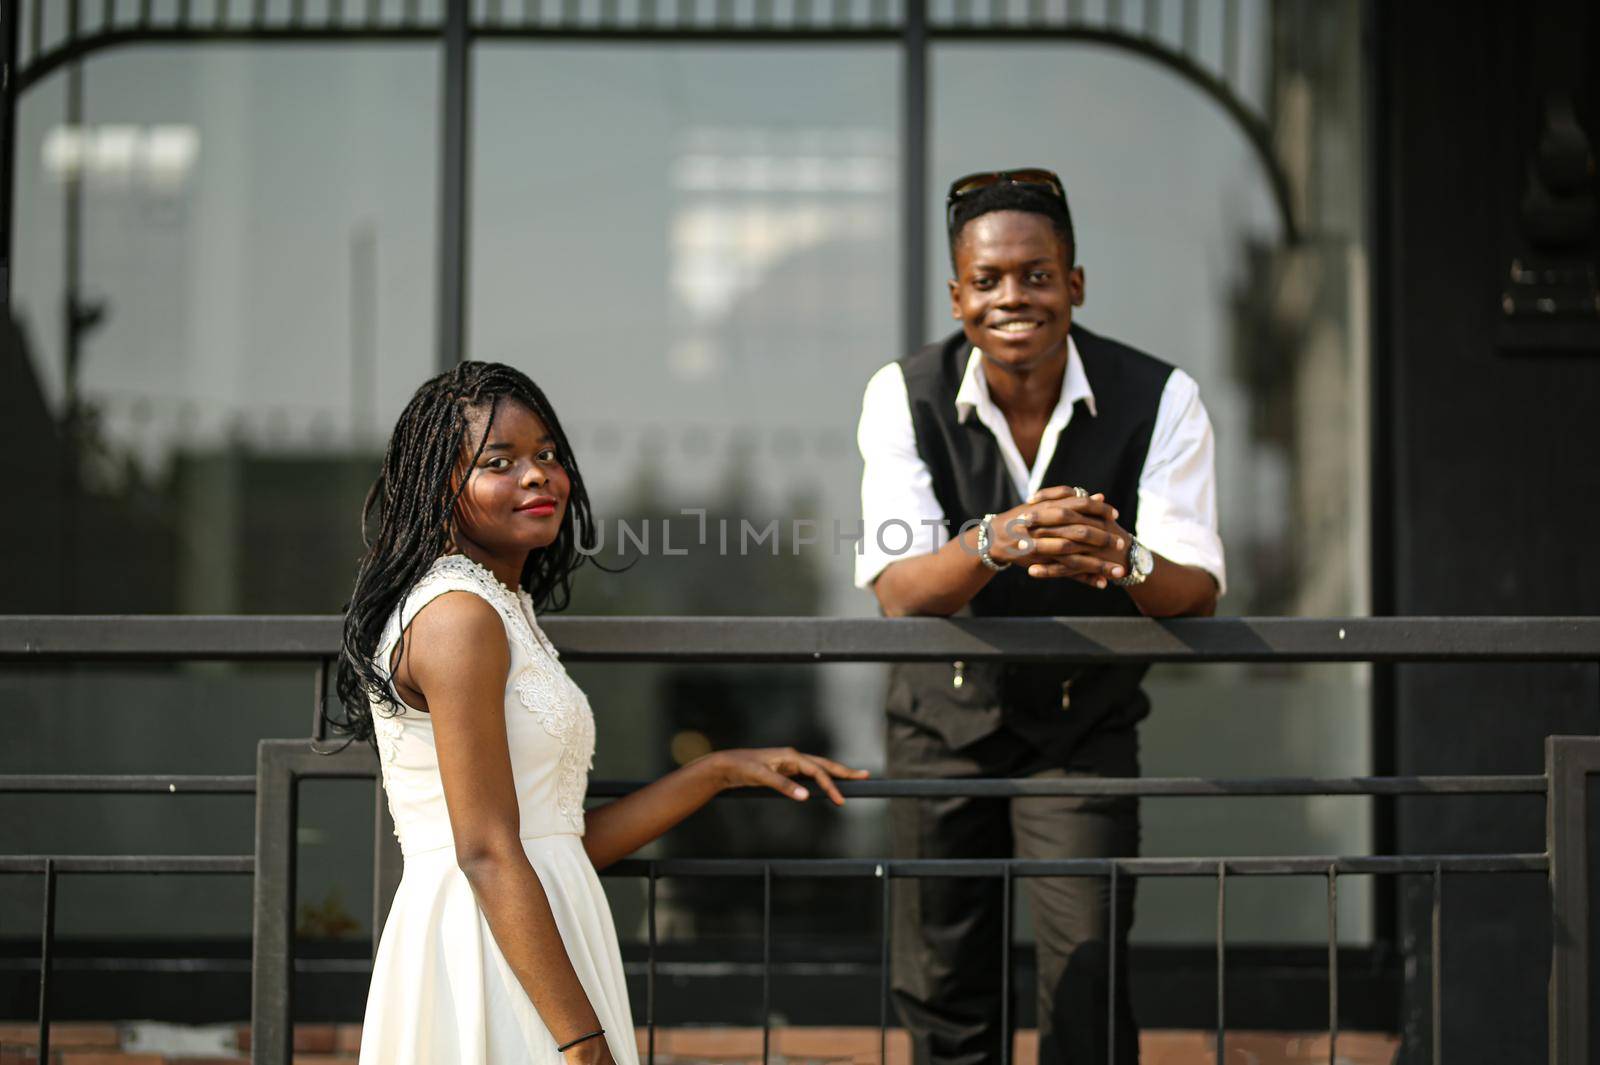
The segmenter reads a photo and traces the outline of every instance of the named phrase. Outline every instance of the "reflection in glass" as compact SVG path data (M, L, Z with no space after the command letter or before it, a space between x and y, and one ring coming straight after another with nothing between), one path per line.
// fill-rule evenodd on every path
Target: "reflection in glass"
M2 364L14 475L4 479L9 508L29 520L0 523L6 613L335 613L347 597L359 548L357 516L388 423L431 366L437 58L430 47L377 49L144 48L109 51L52 75L23 96L18 121L15 307L28 357ZM252 773L257 739L307 734L311 668L200 665L10 671L0 698L25 743L8 746L4 772ZM0 847L6 853L250 853L252 829L248 798L10 797ZM83 886L82 905L61 911L63 934L245 935L250 885L183 877L140 877ZM370 909L360 902L371 848L318 842L365 838L371 822L371 786L359 801L308 805L305 878L314 928L363 937ZM0 888L0 924L17 929L36 887L13 878ZM68 105L77 78L82 105Z
M550 395L571 435L607 539L601 561L632 564L625 574L584 573L575 588L575 613L766 615L866 614L874 606L850 585L860 468L853 441L861 389L873 369L897 355L896 54L892 48L757 47L551 48L484 46L477 55L471 349L477 357L507 361L527 371ZM804 743L849 760L881 765L879 674L875 668L641 666L574 668L597 711L599 776L650 777L673 767L673 749ZM820 855L879 850L875 804L854 804L849 816L764 802L719 804L664 841L665 854ZM748 892L727 881L665 886L663 930L699 936L749 929ZM618 912L625 928L637 918L637 903Z

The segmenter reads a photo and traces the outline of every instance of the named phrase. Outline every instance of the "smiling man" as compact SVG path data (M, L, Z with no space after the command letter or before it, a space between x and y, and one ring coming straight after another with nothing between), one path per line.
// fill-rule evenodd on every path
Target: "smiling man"
M1226 577L1216 521L1212 429L1193 380L1180 370L1072 322L1086 288L1063 186L1050 170L974 174L951 185L947 218L955 277L949 282L952 313L962 330L878 371L867 385L859 428L865 544L857 562L856 583L873 591L887 616L1176 616L1212 614ZM1138 775L1137 724L1149 711L1141 667L952 662L899 664L891 672L887 703L889 771L893 777L1009 777L1039 780ZM999 1061L1003 899L995 879L898 880L894 896L893 992L920 1065ZM1114 930L1109 882L1098 878L1025 879L1037 940L1041 1063L1137 1062L1137 1031L1127 996L1125 945L1133 917L1133 879L1120 877ZM1034 796L1022 798L897 800L891 804L891 837L897 857L937 858L1133 856L1139 847L1136 799ZM1110 949L1118 950L1117 988L1107 987Z

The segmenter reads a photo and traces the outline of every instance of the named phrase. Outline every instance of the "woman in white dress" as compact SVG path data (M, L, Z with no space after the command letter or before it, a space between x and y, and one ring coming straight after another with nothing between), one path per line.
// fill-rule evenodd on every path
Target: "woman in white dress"
M763 785L803 802L809 792L791 777L808 776L834 803L843 804L832 777L859 778L867 774L789 749L716 751L619 801L585 812L583 802L595 738L591 709L539 627L535 610L565 607L573 574L586 559L576 545L595 543L584 484L554 411L531 379L506 365L467 362L423 384L399 418L362 516L368 544L347 615L338 689L345 715L330 725L377 745L387 797L404 855L404 872L376 954L362 1037L362 1065L506 1065L638 1062L628 998L614 927L596 871L656 838L728 787Z

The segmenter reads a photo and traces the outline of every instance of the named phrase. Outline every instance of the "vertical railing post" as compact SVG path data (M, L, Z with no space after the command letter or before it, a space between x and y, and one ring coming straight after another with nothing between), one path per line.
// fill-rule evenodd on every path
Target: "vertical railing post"
M38 1062L48 1062L50 1057L51 991L51 981L53 965L57 879L57 870L53 859L46 859L43 873L44 881L39 990L38 1045Z
M1001 874L1002 906L1001 965L1000 981L1001 997L1001 1065L1011 1065L1013 1049L1011 998L1012 941L1014 932L1013 899L1014 892L1012 863L1008 860L1003 864Z
M253 975L251 1052L253 1065L288 1065L292 1048L293 919L295 906L295 847L297 786L287 751L281 743L264 741L258 745L252 964Z
M770 1063L772 970L772 866L768 863L763 865L762 876L763 907L762 914L762 1064Z
M328 682L331 660L319 657L313 679L313 712L310 735L313 742L320 743L326 739L326 709Z
M1590 1060L1590 891L1588 861L1587 778L1600 770L1600 737L1549 736L1545 744L1547 784L1547 849L1549 857L1549 886L1552 911L1552 950L1549 989L1549 1060L1552 1065L1586 1065Z
M1328 866L1327 875L1328 984L1329 1047L1328 1052L1329 1065L1337 1065L1337 1048L1339 1029L1338 976L1338 914L1337 885L1338 867L1336 862Z
M1118 998L1117 994L1119 929L1119 865L1113 858L1109 876L1109 895L1108 944L1107 1065L1116 1065L1116 1032L1118 1016L1117 1008Z
M656 1027L656 983L657 961L657 895L658 875L656 862L651 861L648 866L647 911L647 934L648 940L647 955L646 993L647 1054L646 1065L655 1065Z
M1443 1059L1442 932L1442 912L1443 874L1442 867L1436 863L1431 875L1430 966L1430 1032L1433 1065L1442 1065Z
M1225 967L1227 865L1225 861L1219 861L1216 870L1216 924L1215 947L1216 987L1216 1010L1215 1061L1221 1063L1226 1061L1225 1042L1226 1020Z
M881 878L882 888L880 901L881 918L879 1010L880 1016L879 1047L879 1065L887 1065L887 1035L891 989L891 977L892 879L890 863L885 862L877 866L877 875Z

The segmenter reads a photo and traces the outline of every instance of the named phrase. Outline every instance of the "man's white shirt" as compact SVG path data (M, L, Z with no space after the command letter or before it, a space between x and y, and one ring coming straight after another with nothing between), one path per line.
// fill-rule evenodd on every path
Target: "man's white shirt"
M874 374L865 390L857 440L865 464L862 482L863 545L856 559L855 584L867 589L886 566L900 559L929 554L944 546L951 534L934 492L931 473L918 452L905 381L899 362L889 363ZM1225 591L1225 564L1216 515L1213 431L1195 381L1174 367L1164 387L1139 484L1137 521L1131 533L1152 551L1173 562L1197 566L1211 573ZM1096 416L1096 401L1076 346L1069 336L1067 362L1060 397L1047 422L1032 469L1023 461L1004 415L990 397L979 350L973 347L954 404L958 422L977 417L996 439L1019 500L1025 501L1041 488L1060 437L1074 416ZM1074 415L1080 399L1085 413ZM1085 485L1092 493L1103 486Z

